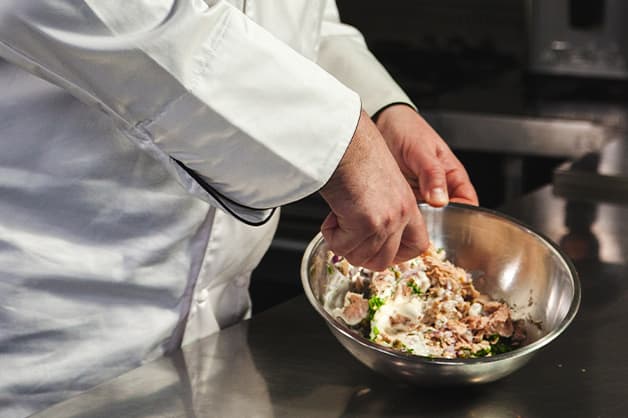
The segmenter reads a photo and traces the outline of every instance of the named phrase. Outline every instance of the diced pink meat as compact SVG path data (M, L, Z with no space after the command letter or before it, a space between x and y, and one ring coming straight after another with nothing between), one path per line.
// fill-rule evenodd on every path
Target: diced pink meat
M347 292L341 316L348 325L355 325L359 323L368 316L369 307L368 302L361 294L351 292Z
M487 328L490 334L497 334L501 336L508 337L512 336L514 329L512 321L510 317L510 312L507 306L503 304L489 316L488 324Z

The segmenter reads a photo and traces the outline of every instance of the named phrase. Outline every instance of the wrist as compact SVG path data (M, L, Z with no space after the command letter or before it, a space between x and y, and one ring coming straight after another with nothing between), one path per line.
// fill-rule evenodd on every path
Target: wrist
M390 123L400 117L405 117L413 115L418 115L417 111L411 105L404 103L393 103L383 108L374 115L372 119L380 130L384 127L392 124Z
M347 184L353 182L352 177L355 167L359 167L362 162L369 157L369 150L374 136L378 133L376 128L366 112L362 110L355 132L344 154L334 172L327 183L321 188L319 192L323 199L330 203L338 193L343 194L347 194Z
M419 114L411 107L405 104L394 104L382 110L375 122L377 128L382 134L388 144L390 145L389 141L398 139L407 136L410 132L412 127L416 124Z
M412 137L417 125L417 118L420 118L419 114L411 107L405 104L394 104L382 110L378 116L375 124L377 128L382 135L392 153L399 162L400 153L399 145L405 142L405 138Z

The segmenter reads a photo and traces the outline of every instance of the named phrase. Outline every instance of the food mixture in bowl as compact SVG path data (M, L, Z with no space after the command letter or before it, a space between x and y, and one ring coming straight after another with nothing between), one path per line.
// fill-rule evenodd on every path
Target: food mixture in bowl
M329 282L327 290L323 296L323 305L326 311L374 342L404 352L422 356L446 358L466 358L485 357L509 351L521 345L525 339L524 320L513 320L511 309L506 303L492 299L475 288L470 274L446 260L445 251L431 247L418 257L380 272L376 272L360 267L353 266L344 259L328 251L326 255L326 272Z

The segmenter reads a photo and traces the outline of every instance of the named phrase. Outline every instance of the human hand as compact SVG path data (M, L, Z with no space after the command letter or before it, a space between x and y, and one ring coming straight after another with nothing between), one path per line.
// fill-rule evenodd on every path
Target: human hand
M319 191L331 209L331 213L322 224L321 231L331 250L344 257L353 264L363 266L379 272L392 264L402 262L414 257L427 248L429 241L426 229L414 196L408 183L404 178L379 131L366 113L362 112L355 134L339 165L327 184Z
M417 200L438 207L446 205L450 201L478 205L478 197L465 169L444 141L418 113L408 106L400 104L391 106L383 110L377 117L376 124L405 177L412 188Z

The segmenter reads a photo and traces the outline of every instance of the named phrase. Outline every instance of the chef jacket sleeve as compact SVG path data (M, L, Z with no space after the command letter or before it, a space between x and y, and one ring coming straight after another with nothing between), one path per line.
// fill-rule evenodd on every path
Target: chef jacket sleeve
M363 106L366 112L372 116L389 105L399 103L406 104L416 109L414 104L400 87L392 78L383 66L368 49L362 34L355 28L349 25L341 23L335 0L326 0L324 16L321 32L321 42L319 48L318 63L342 82L361 96Z
M317 65L297 53L224 1L177 0L3 0L0 5L0 56L66 89L84 102L96 105L119 122L119 126L140 147L162 161L188 191L213 204L217 204L249 223L261 223L271 215L271 208L305 197L324 185L341 159L358 122L361 105L359 96Z

